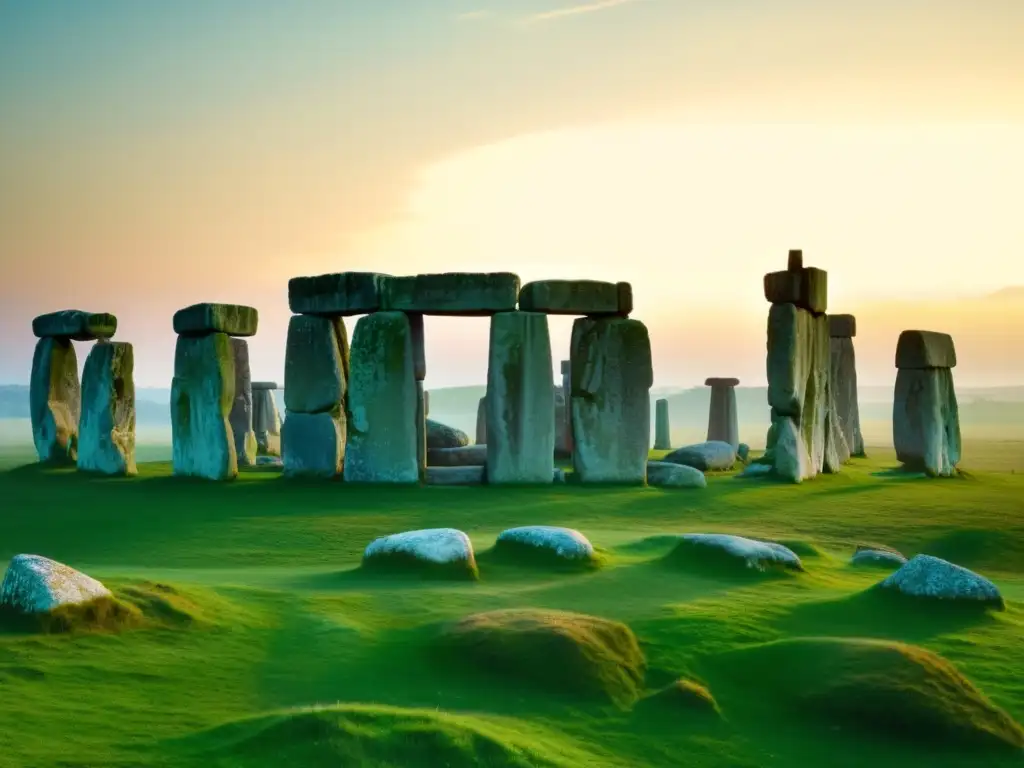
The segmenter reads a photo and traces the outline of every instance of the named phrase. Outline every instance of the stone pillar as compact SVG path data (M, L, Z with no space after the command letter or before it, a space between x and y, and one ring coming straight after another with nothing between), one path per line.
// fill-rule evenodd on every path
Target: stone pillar
M735 378L707 378L704 385L711 388L707 440L724 442L730 444L735 451L739 446L738 425L738 411L736 401L735 387L739 385L739 380Z
M419 399L417 392L412 333L408 316L400 311L381 311L360 317L353 335L348 397L349 415L348 442L344 466L344 479L351 482L416 483L420 478L417 444L419 431L416 424Z
M133 349L131 344L116 342L99 341L90 352L85 363L82 379L82 407L77 465L79 470L113 476L132 476L137 474L135 454L135 434L136 422Z
M278 389L277 382L252 382L251 386L253 397L253 428L257 445L257 455L281 457L281 417L273 393Z
M562 413L562 423L557 425L557 431L556 454L563 458L571 458L573 450L571 409L571 364L569 360L563 360L560 365L561 377L561 393L564 406Z
M555 442L554 454L555 458L569 458L572 454L566 452L566 446L568 442L568 407L564 394L564 390L561 384L553 385Z
M551 379L552 361L547 315L539 312L512 311L494 314L491 319L486 403L487 447L487 482L494 484L539 484L553 482L555 437L553 388Z
M830 355L827 311L827 273L820 269L803 267L802 251L794 250L789 253L788 270L764 275L764 295L772 305L769 313L767 362L768 396L772 420L768 435L765 457L778 477L798 483L823 471L838 472L835 444L843 437L830 423L831 390L830 385Z
M893 413L893 436L897 457L909 471L924 471L929 476L953 476L961 456L961 439L957 401L951 369L956 366L956 355L952 337L945 333L911 330L902 332L898 341L896 355L897 376L895 386Z
M235 445L238 466L255 466L257 450L257 443L253 425L253 397L248 345L244 339L231 338L234 357L235 387L235 396L229 418Z
M427 429L426 422L428 406L423 385L426 374L424 316L422 312L407 312L412 348L414 375L416 381L417 405L415 418L418 473L420 482L426 482L427 458Z
M427 460L427 428L426 424L427 408L427 395L424 390L422 381L416 381L417 406L415 418L416 432L416 441L418 476L421 482L426 482Z
M853 315L829 315L829 324L831 360L831 385L833 397L835 422L851 455L861 457L866 456L860 423L855 353L853 339L856 334L856 321Z
M475 443L479 445L483 445L487 443L487 423L486 396L479 399L477 413L475 439Z
M609 317L583 317L574 321L571 346L571 408L574 469L583 483L605 483L644 484L650 441L650 388L653 383L652 359L648 332L644 324L637 320L613 316Z
M281 441L284 474L289 477L310 477L333 478L342 475L346 448L347 425L346 410L350 362L347 332L341 316L294 315L289 323L285 363L285 393L286 417L282 428Z
M171 396L172 436L172 462L174 475L227 481L237 476L238 463L233 432L228 419L235 403L236 365L232 337L247 337L255 335L258 325L258 313L254 308L236 305L198 304L179 311L174 317L174 329L178 336Z
M655 439L654 450L671 450L670 423L668 403L668 399L658 399L655 403Z
M79 381L77 357L72 341L108 340L116 334L117 318L107 313L91 313L78 310L63 310L37 317L32 322L33 334L39 339L35 349L30 379L30 413L34 444L40 462L74 464L78 455L79 425L81 410L81 389Z

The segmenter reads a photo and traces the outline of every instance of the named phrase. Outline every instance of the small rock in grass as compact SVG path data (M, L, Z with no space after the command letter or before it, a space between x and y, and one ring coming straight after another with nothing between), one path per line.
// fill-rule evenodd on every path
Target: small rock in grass
M456 428L431 419L426 419L427 443L428 450L460 448L469 446L470 442L469 437L465 432Z
M737 458L742 462L746 463L749 457L750 450L749 445L744 443L740 443L737 448L736 453Z
M1004 601L997 587L989 580L965 568L930 555L917 555L879 584L879 588L892 590L909 596L966 603L977 603L1004 607Z
M112 596L110 591L98 581L61 563L41 556L29 554L20 554L11 559L0 588L0 606L7 606L26 614L45 613L61 606L85 603L95 599Z
M497 537L496 547L509 546L507 545L526 547L549 552L556 557L570 561L588 560L594 556L594 548L587 538L579 531L563 527L536 525L513 528L506 530Z
M705 534L696 533L683 535L673 554L683 554L684 548L697 548L716 551L735 559L737 563L743 563L746 568L763 571L772 566L781 567L794 570L804 570L800 559L792 550L778 543L759 541L739 536L726 534Z
M852 565L893 565L898 567L907 563L907 559L899 552L885 548L865 546L858 546L851 560Z
M770 477L773 473L773 468L771 464L752 463L747 466L745 470L734 477L738 479L758 479Z
M729 470L734 466L736 459L736 453L731 444L721 441L708 441L680 448L666 455L663 461L692 467L702 471Z
M661 461L649 461L647 465L647 479L648 485L656 487L689 488L706 488L707 482L704 473L695 468L685 465Z
M476 578L476 564L472 544L466 533L450 527L409 531L377 538L366 548L363 558L363 567L386 566L421 566L437 568L451 573Z

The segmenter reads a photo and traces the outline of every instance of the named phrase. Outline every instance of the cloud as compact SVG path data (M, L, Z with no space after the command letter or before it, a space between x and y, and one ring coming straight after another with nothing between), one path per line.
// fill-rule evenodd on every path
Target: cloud
M639 0L598 0L594 2L575 5L538 13L529 16L525 21L529 23L533 23L553 20L566 17L595 12L638 1Z

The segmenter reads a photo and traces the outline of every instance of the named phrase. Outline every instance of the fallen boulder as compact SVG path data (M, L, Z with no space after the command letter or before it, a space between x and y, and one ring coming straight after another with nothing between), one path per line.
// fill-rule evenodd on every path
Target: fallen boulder
M878 588L917 598L992 606L1002 609L1005 604L999 589L988 579L965 568L936 557L922 554L916 556L879 584Z
M691 488L706 488L707 481L703 472L691 466L663 461L649 461L647 465L647 484L654 487Z
M663 458L662 462L682 465L691 467L701 471L731 470L736 462L736 452L729 443L721 441L708 441L703 443L682 447L668 454Z
M38 555L28 554L18 554L11 559L0 588L0 605L27 614L44 613L65 605L75 605L111 595L110 591L98 581L62 563Z
M475 579L478 575L472 544L468 536L460 530L449 528L438 528L409 531L377 538L364 550L363 567L368 569L399 570L416 570L432 574Z

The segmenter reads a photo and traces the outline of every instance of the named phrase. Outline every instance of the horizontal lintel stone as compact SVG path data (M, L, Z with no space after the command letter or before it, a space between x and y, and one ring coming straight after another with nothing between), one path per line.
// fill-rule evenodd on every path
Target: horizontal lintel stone
M807 266L806 268L769 273L764 276L764 296L771 304L792 304L817 314L827 312L827 271Z
M289 307L294 314L333 316L347 316L372 313L381 309L382 283L390 277L384 273L368 272L344 272L315 276L291 278L288 285Z
M856 336L856 318L852 315L840 315L829 315L829 331L830 337L837 338L852 338Z
M33 333L38 338L65 338L77 341L88 341L113 338L117 328L117 317L108 313L92 313L80 310L63 310L36 317L32 323Z
M210 303L200 303L182 309L175 313L173 320L174 331L180 335L190 336L222 333L237 337L250 337L256 335L258 326L258 311L252 307L241 305Z
M589 280L547 280L527 283L519 293L519 310L559 315L610 316L628 316L633 310L632 288L628 282L613 283Z
M949 334L939 332L915 330L905 330L900 334L897 345L895 364L898 369L952 368L956 366L956 354L953 339Z
M520 288L520 279L516 274L502 272L490 273L452 272L390 277L383 282L381 292L382 309L427 315L484 316L515 310Z

